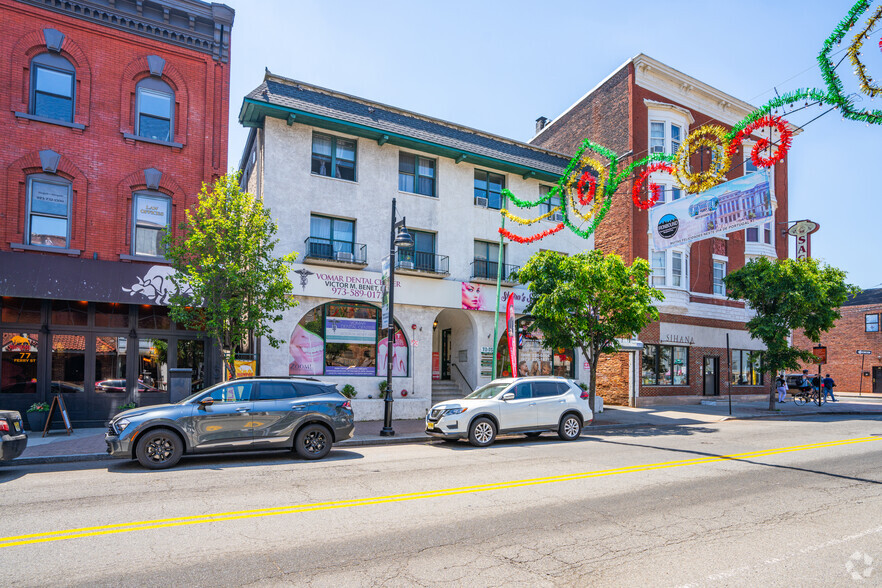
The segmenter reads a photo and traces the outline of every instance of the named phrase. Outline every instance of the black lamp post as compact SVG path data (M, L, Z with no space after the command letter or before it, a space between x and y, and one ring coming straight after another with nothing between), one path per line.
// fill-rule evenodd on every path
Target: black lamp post
M392 394L393 349L394 339L394 296L396 253L398 247L410 249L414 244L414 240L408 232L405 225L405 217L396 222L396 199L392 200L392 219L390 236L389 279L388 287L389 303L388 321L386 326L387 348L387 366L386 389L384 397L384 425L380 432L380 436L394 436L395 432L392 427L392 408L394 400Z

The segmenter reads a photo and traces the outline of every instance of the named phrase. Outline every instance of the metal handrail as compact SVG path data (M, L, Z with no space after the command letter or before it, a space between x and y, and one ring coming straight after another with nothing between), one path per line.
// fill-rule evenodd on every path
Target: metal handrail
M498 262L480 259L475 259L471 265L472 269L471 274L471 278L496 279L499 266ZM512 278L512 274L519 270L520 266L509 264L502 264L502 272L503 280L508 281L517 281Z
M305 257L310 258L330 260L350 263L367 264L366 244L356 243L349 241L345 241L314 237L308 237L304 240L306 247L306 253Z
M456 370L459 374L459 375L463 380L466 384L470 392L476 389L472 386L462 372L456 363L452 362L450 362L451 365L456 368Z
M445 274L449 274L449 257L432 253L415 251L399 250L396 265L396 269L402 269Z

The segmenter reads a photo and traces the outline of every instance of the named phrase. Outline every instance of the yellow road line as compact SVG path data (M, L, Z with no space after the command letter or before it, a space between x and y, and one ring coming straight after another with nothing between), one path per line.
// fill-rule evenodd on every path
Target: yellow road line
M425 491L348 500L316 503L159 519L62 530L0 538L0 548L86 537L233 520L382 504L466 494L569 481L727 461L737 461L773 455L882 440L875 436L756 451L746 453L718 456L712 456L578 473Z

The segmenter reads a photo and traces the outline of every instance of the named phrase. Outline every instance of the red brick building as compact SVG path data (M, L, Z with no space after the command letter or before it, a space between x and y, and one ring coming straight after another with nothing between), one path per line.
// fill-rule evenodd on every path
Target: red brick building
M235 12L225 5L194 0L79 0L75 2L46 2L39 0L0 0L0 124L4 131L0 153L0 323L3 343L0 367L0 406L22 410L61 391L74 421L104 421L120 403L149 404L169 400L169 383L177 368L189 368L195 383L215 379L211 348L202 335L173 325L167 315L169 269L162 254L161 236L184 220L184 209L193 206L202 183L224 174L227 164L230 34Z
M821 367L823 375L829 373L836 383L836 391L858 392L882 394L882 287L863 291L843 305L840 311L842 315L831 331L822 335L820 344L826 348L827 363ZM804 336L799 330L794 335L794 345L810 351L816 345ZM804 366L812 373L817 373L817 364Z
M647 327L620 355L604 359L598 373L598 389L608 402L642 405L674 402L693 403L722 394L751 396L768 393L769 380L759 364L758 353L764 346L748 336L744 326L750 315L743 303L727 299L721 278L738 269L753 257L787 258L789 245L782 229L788 212L787 159L773 167L771 189L775 217L763 225L661 251L653 250L648 212L637 209L630 200L634 179L622 182L609 212L594 234L594 246L602 251L619 253L628 263L638 257L650 260L653 270L652 283L663 291L666 300L659 305L661 319ZM530 143L564 153L574 153L585 137L624 156L620 168L652 152L675 153L691 130L707 124L720 125L728 129L753 111L754 107L642 54L629 60L550 123L543 117L537 120L537 133ZM730 180L756 171L749 154L755 137L735 154L728 176ZM670 202L686 196L670 175L658 171L651 178L663 188L663 201ZM710 166L710 152L694 154L690 164L693 170ZM731 353L725 348L728 333Z

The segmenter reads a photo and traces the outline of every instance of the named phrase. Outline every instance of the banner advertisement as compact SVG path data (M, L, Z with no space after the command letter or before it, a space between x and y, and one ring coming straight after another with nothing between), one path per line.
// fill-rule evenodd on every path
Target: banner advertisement
M393 358L392 377L402 377L407 376L408 358L408 349L406 341L402 332L396 329L395 336L393 343ZM385 375L387 368L388 344L388 338L384 337L377 343L377 375Z
M252 360L237 360L239 359L233 361L234 365L235 373L236 378L251 377L256 376L256 361Z
M440 365L440 352L432 352L432 380L441 380Z
M723 183L700 194L651 207L649 225L652 231L653 249L658 251L755 226L760 226L773 216L772 194L768 170L763 170Z
M390 259L387 255L382 261L381 278L381 324L380 328L386 329L389 324L389 295L390 273Z
M466 310L478 310L496 312L496 301L495 297L496 287L476 282L462 282L462 290L461 309ZM501 290L500 295L500 302L506 304L509 298L513 298L514 313L523 314L531 298L529 291L524 289L510 291Z
M516 343L517 341L516 332L516 324L514 312L514 296L509 296L506 306L506 320L508 340L509 356L511 365L512 375L517 373L516 365L517 349Z

